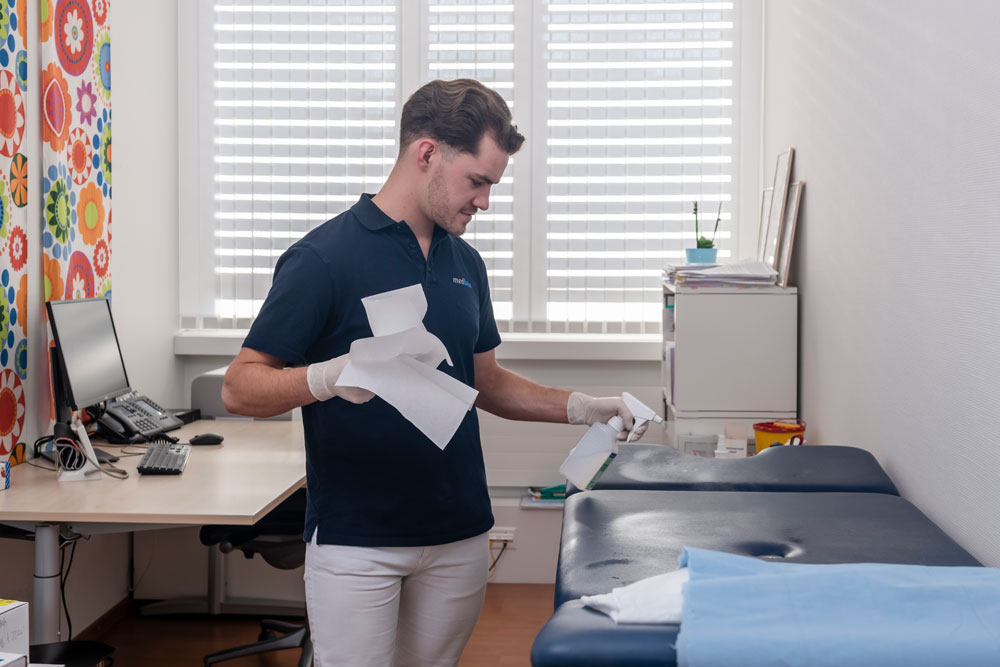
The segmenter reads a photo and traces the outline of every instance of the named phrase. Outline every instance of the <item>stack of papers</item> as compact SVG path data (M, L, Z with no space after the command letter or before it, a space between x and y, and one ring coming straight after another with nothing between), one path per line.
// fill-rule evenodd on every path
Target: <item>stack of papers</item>
M683 272L699 270L703 270L709 268L714 268L720 266L717 264L698 263L694 264L674 265L668 265L667 268L663 269L663 277L665 281L672 283L676 281L676 277L678 273Z
M743 260L731 264L707 266L703 264L676 266L671 266L664 270L665 278L669 281L681 286L715 286L740 285L771 286L775 285L777 277L777 271L765 262L753 260Z
M442 450L446 447L471 408L478 394L477 390L436 369L443 362L453 365L444 343L425 328L422 321L427 309L426 298L420 283L361 299L374 337L355 340L351 345L349 362L337 380L337 386L355 386L369 390L390 404Z

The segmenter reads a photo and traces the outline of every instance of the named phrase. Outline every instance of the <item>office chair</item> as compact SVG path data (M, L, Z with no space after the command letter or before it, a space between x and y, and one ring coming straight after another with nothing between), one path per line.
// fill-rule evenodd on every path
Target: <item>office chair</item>
M224 554L239 549L248 559L258 554L269 564L280 569L293 569L302 565L305 560L306 545L303 538L306 498L306 489L299 489L253 526L220 525L210 525L202 527L199 537L204 545L217 546ZM313 663L313 651L308 622L304 626L277 620L266 619L261 621L261 631L258 642L216 652L204 657L204 666L213 665L220 662L271 651L297 648L302 649L298 667L311 667Z

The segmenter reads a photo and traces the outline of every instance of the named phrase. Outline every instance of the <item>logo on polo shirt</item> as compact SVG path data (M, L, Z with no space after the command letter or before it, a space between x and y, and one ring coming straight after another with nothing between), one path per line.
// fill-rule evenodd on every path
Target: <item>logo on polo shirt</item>
M453 283L463 285L467 287L472 288L471 283L467 279L463 278L453 277Z

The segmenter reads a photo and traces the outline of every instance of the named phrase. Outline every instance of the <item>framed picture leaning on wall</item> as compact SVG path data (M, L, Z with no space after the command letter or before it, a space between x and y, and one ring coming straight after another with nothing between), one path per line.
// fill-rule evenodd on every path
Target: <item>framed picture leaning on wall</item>
M781 287L787 287L788 285L797 219L804 190L805 181L792 183L789 187L785 216L782 221L780 238L778 245L778 264L777 268L778 272L777 285Z
M777 271L778 249L778 240L781 234L781 224L783 219L794 152L794 148L790 148L777 156L776 166L773 183L773 191L764 243L764 251L759 258Z
M755 258L759 261L763 261L765 242L768 226L768 219L774 191L773 185L762 189L759 221L758 240Z

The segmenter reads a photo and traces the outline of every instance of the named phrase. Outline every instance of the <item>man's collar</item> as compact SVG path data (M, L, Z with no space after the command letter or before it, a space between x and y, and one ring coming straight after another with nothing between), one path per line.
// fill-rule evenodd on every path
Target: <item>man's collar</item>
M383 212L372 200L372 194L363 193L357 203L352 207L360 223L366 228L372 231L376 231L399 224Z
M405 224L405 222L397 222L384 213L372 200L372 194L363 193L358 201L352 208L359 222L367 229L371 231L377 231L400 224ZM435 224L432 236L432 245L442 242L446 238L452 238L444 229Z

